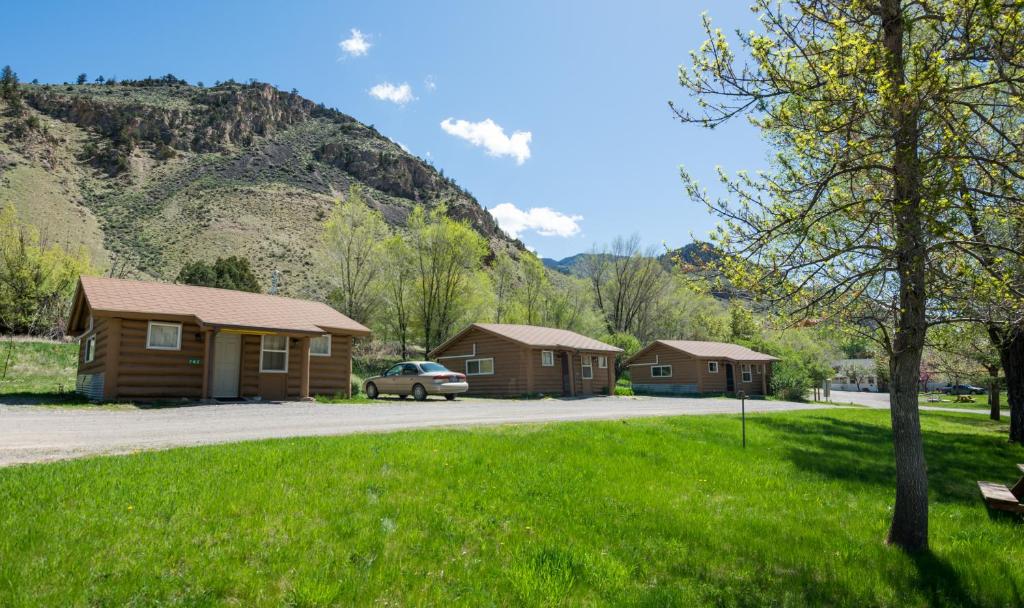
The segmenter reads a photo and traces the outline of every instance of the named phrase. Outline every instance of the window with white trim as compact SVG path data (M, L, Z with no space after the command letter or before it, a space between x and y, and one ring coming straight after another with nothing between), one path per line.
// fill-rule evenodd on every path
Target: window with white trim
M672 375L672 365L656 365L651 367L651 376L654 378L670 378Z
M493 358L484 358L480 359L471 359L466 361L465 366L466 376L494 375L494 362Z
M593 373L592 358L588 356L581 357L582 373L582 378L585 380L593 378Z
M94 360L95 356L96 335L92 334L87 337L84 344L83 359L85 363L89 363Z
M742 364L741 366L742 382L746 383L750 383L753 379L752 374L752 368L751 364Z
M598 361L598 368L601 369L606 369L608 364L607 356L599 356L597 357Z
M554 351L545 350L541 352L541 363L543 367L554 367Z
M147 349L166 350L180 350L181 346L181 341L182 327L180 323L173 323L150 321L148 325L147 340Z
M718 373L719 367L718 362L716 361L708 361L708 372L711 373Z
M310 339L310 354L313 356L331 356L331 334L326 334L324 335L315 337Z
M266 334L261 336L261 345L260 368L260 373L286 373L288 370L288 355L289 337L281 335L272 335Z

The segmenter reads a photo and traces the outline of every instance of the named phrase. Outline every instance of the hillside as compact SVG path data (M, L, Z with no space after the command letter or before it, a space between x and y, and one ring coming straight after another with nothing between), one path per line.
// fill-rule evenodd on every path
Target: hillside
M266 84L229 82L206 89L169 76L145 81L75 85L20 85L26 109L20 115L0 101L0 206L13 203L23 218L40 227L47 239L88 247L99 266L124 267L130 274L171 280L186 261L229 255L247 256L265 286L274 270L281 272L283 293L315 293L314 247L331 205L355 183L364 187L369 200L393 226L403 226L413 207L447 204L450 216L466 220L498 250L523 246L505 235L471 195L425 161L404 151L398 144L350 116Z
M659 260L666 269L679 265L687 269L700 271L705 269L719 260L721 256L712 246L705 243L694 242L674 250L668 251L658 256ZM542 258L542 262L548 268L565 274L580 275L580 265L590 253L581 253L561 259ZM612 254L603 253L598 255L607 256Z

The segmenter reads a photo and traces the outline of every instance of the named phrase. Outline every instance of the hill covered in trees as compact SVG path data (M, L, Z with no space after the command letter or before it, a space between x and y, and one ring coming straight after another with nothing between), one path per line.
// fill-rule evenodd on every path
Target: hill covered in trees
M522 244L506 236L473 196L431 165L353 117L265 83L228 81L211 86L193 85L172 76L136 81L110 81L61 85L16 83L8 72L0 105L0 207L13 204L22 219L38 227L47 240L85 247L98 267L112 267L120 274L173 280L187 263L236 255L248 259L262 284L269 285L272 271L280 272L282 293L303 294L319 281L313 254L332 204L355 184L391 226L403 227L414 207L432 209L444 203L451 218L464 220L487 241L492 251L522 250Z

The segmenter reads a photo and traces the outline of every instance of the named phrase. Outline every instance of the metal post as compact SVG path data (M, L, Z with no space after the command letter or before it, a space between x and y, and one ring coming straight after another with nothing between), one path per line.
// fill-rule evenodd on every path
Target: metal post
M745 422L745 398L746 396L744 391L740 391L739 395L741 399L741 409L742 431L742 446L744 449L746 445Z

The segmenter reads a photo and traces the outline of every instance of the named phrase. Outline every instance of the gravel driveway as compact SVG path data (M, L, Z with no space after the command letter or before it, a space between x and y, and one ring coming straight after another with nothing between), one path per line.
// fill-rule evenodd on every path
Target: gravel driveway
M435 427L452 427L515 423L617 419L631 417L740 413L740 402L730 399L619 397L599 397L575 400L480 400L467 398L458 401L430 400L424 403L388 401L365 405L330 405L304 402L224 404L156 409L18 406L0 405L0 466L65 459L92 455L271 438L376 432ZM818 409L828 406L775 401L747 401L748 412L765 412Z

